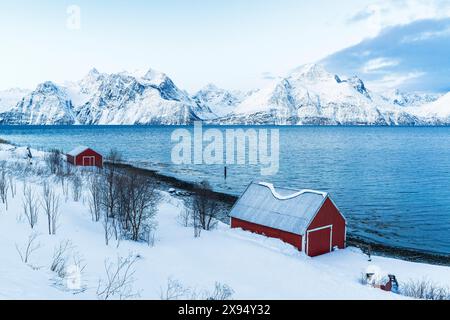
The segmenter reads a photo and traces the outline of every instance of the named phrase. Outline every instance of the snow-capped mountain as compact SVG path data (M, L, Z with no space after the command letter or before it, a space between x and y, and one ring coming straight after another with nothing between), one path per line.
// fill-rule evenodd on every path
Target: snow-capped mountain
M329 125L397 125L450 124L450 112L447 107L447 95L438 99L439 95L393 91L381 94L372 92L359 77L343 78L329 72L318 64L308 64L295 69L283 78L279 78L264 88L247 93L226 90L210 84L191 96L186 91L179 89L166 74L151 69L145 72L102 73L94 68L80 81L60 85L50 82L41 83L34 91L12 90L0 91L0 124L32 124L39 125L66 124L91 124L139 125L158 124L169 125L190 124L194 121L201 120L215 124L285 124L306 125L310 124Z
M234 92L222 89L213 84L209 84L198 91L193 97L199 106L203 106L205 108L210 109L215 117L223 117L233 112L235 107L246 97L246 93L239 92L235 91Z
M14 88L12 89L0 91L0 112L8 111L9 110L15 106L16 106L19 101L26 95L30 93L30 90L27 90L18 88Z
M267 87L253 94L237 106L232 115L220 120L229 123L259 123L282 124L354 124L385 125L414 124L420 121L416 117L385 101L377 95L368 91L362 80L356 77L348 79L342 79L338 76L327 72L321 65L311 64L296 68L286 77L276 81Z
M17 124L40 125L46 125L71 124L75 123L75 118L72 111L73 106L70 98L64 89L51 82L46 82L41 84L32 92L26 95L17 105L2 113L0 113L0 124Z
M81 81L74 83L69 83L64 86L59 86L50 82L39 85L37 89L24 98L20 103L0 114L0 122L6 124L113 124L117 125L152 124L188 124L200 119L198 115L206 117L213 113L206 107L198 105L186 92L179 89L167 75L151 70L142 75L138 75L124 72L111 74L101 73L94 68Z
M419 117L423 119L427 124L450 124L450 93L447 93L436 100L432 102L422 106L417 107L409 108L409 112L415 114Z
M381 93L382 98L389 102L389 103L403 107L418 107L435 101L442 96L438 94L422 93L412 92L410 93L401 91L396 89Z
M208 113L204 108L200 108L185 92L179 89L167 75L151 70L141 76L124 72L115 74L103 74L94 69L83 79L79 83L78 95L80 103L74 108L78 121L83 124L187 124L199 119L197 114Z

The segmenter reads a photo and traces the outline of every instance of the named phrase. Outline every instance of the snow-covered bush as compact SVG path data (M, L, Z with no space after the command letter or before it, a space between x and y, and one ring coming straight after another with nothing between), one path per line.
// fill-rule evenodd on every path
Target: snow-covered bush
M450 300L450 288L440 286L427 279L423 279L421 280L410 280L402 284L400 288L400 294L418 299L431 300Z
M52 259L50 270L55 273L57 277L53 279L54 281L54 285L64 290L69 290L75 293L79 293L85 291L86 287L83 283L83 273L86 265L80 255L75 249L75 247L70 240L60 241L60 244L55 248Z
M222 300L230 300L234 294L234 290L227 285L216 281L213 291L205 290L198 290L184 286L180 281L173 278L169 278L165 287L160 289L160 299L163 300Z

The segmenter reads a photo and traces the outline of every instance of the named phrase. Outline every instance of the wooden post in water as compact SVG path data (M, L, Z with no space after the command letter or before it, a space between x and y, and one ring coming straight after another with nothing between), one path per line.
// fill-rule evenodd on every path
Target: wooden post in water
M227 168L228 167L224 166L224 180L228 179L227 178Z

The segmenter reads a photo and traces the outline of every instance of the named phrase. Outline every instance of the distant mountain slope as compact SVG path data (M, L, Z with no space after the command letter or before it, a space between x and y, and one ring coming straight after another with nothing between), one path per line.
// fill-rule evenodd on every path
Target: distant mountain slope
M381 93L383 99L384 99L389 103L400 106L405 107L416 107L424 105L435 101L443 95L438 94L422 93L416 93L414 92L410 93L404 92L397 89Z
M275 82L250 96L237 106L232 115L227 118L221 119L222 122L237 123L253 123L289 124L350 125L394 125L419 123L419 119L396 106L386 101L376 94L369 92L362 81L358 78L342 79L328 72L320 65L313 64L303 66L294 70L286 77Z
M227 115L231 113L238 104L243 100L246 95L245 93L237 92L233 92L219 88L213 84L209 84L203 88L196 93L193 97L197 104L211 110L215 117L222 117Z
M7 111L0 114L0 124L16 124L39 125L48 125L71 124L75 124L75 118L72 110L73 106L70 98L65 90L51 82L46 82L41 84L32 92L26 95L18 104Z
M428 124L450 124L450 93L447 93L435 101L425 105L418 107L414 108L410 108L409 111L414 114L421 118Z
M4 90L0 91L0 112L8 111L9 110L15 106L16 106L19 101L26 95L31 92L28 90L16 88L12 88L14 89Z
M17 89L0 92L0 124L48 125L63 124L98 125L184 125L199 120L212 124L342 125L395 125L450 124L450 114L447 110L445 96L438 100L439 95L420 93L406 93L395 90L380 94L371 91L362 80L355 76L345 79L324 69L321 65L309 64L295 69L285 77L274 81L264 88L247 93L225 90L211 84L203 88L192 96L180 88L165 74L151 69L143 73L132 73L126 72L107 74L93 69L80 81L58 85L52 82L45 82L31 92Z
M169 125L182 124L188 124L200 119L197 115L207 115L212 112L206 107L198 106L195 101L191 99L187 93L178 89L171 79L164 74L151 70L142 76L138 76L126 73L106 74L93 69L87 76L77 83L70 83L63 87L49 82L42 84L21 102L0 114L0 123L7 124L87 124L91 125L100 124L131 125L165 124Z

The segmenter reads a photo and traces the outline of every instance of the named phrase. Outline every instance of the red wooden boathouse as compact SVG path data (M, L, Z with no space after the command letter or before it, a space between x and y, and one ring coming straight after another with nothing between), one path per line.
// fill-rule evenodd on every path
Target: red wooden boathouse
M313 190L295 190L287 188L275 188L271 183L251 183L233 207L230 213L232 228L238 228L281 240L294 246L301 251L312 257L331 252L336 247L342 249L346 246L346 220L327 193Z
M86 166L90 167L94 166L99 167L103 167L103 159L102 155L88 147L80 146L67 153L67 161L72 164L78 166Z

